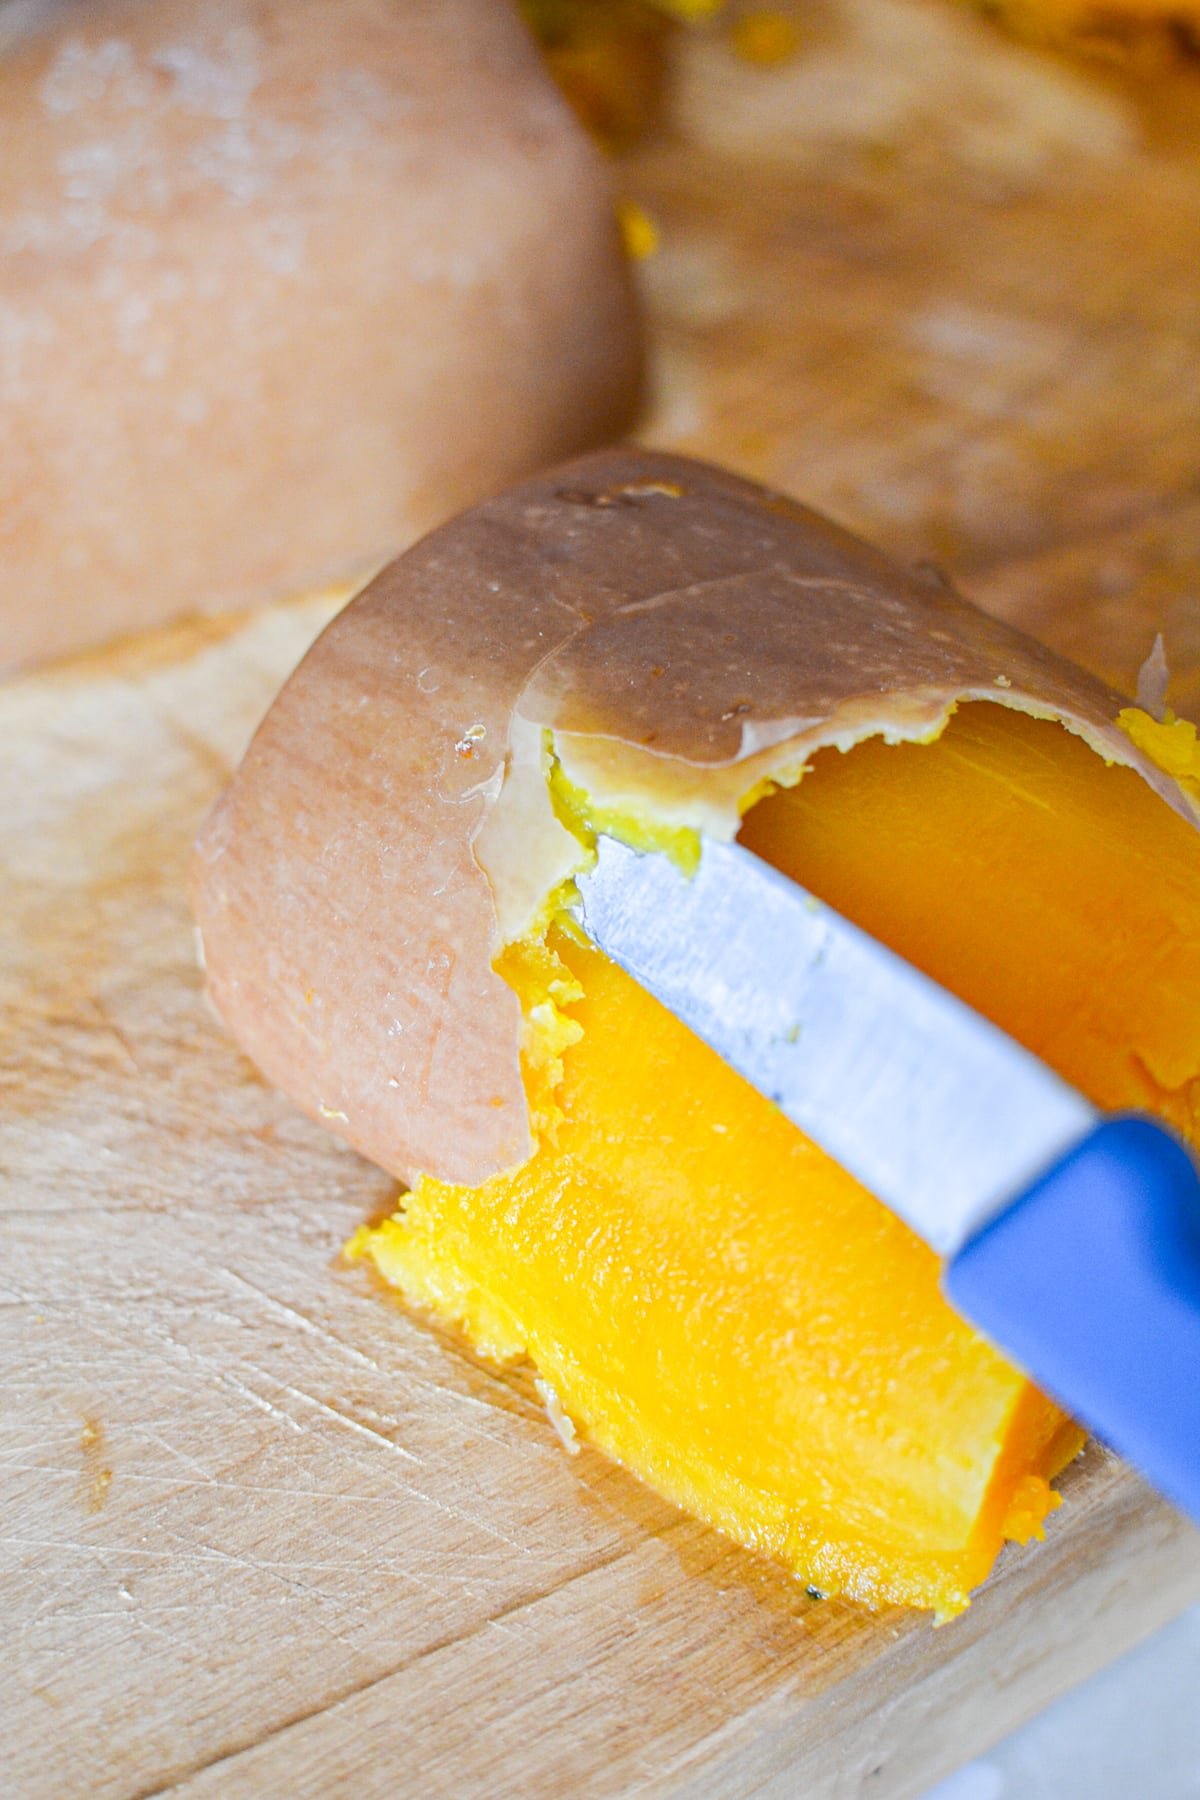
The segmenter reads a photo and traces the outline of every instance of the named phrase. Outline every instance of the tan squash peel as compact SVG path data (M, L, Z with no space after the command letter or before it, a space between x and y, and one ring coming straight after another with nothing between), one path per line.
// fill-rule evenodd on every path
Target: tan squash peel
M682 459L619 450L573 462L472 511L419 544L328 629L272 709L197 851L196 890L212 993L243 1045L276 1082L414 1188L400 1215L359 1238L363 1252L417 1304L459 1324L487 1355L528 1354L581 1429L661 1490L829 1591L957 1610L1005 1538L1032 1535L1053 1505L1048 1481L1080 1444L1078 1431L940 1301L933 1256L680 1027L561 925L561 905L596 824L685 858L697 832L792 839L787 785L818 792L862 739L959 743L961 716L1058 720L1087 744L1071 754L1168 823L1191 852L1193 798L1145 755L1117 723L1122 697L782 497ZM816 1283L802 1246L821 1245Z

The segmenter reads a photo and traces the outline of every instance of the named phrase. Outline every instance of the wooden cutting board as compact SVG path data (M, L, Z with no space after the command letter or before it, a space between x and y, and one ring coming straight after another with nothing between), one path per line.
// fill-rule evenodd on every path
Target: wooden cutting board
M0 1321L2 1792L28 1796L287 1796L912 1795L1200 1595L1200 1539L1097 1449L1071 1470L1045 1545L1010 1553L968 1614L949 1626L822 1601L664 1504L590 1450L566 1458L523 1372L491 1372L338 1263L338 1248L359 1220L388 1205L390 1185L259 1082L205 1008L182 883L190 840L273 692L332 607L317 599L237 622L181 628L0 687ZM742 68L718 40L688 45L668 129L619 174L661 225L662 247L644 271L656 351L651 437L731 461L818 502L904 554L943 560L986 600L1126 684L1164 623L1181 705L1200 697L1200 152L1200 80L1179 76L1157 91L1024 55L933 0L805 7L802 55L777 72Z

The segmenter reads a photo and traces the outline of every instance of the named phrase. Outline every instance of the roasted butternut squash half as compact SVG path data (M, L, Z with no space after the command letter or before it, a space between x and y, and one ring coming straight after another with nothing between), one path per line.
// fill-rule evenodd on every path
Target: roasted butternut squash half
M575 1427L669 1497L827 1593L958 1612L1008 1539L1034 1536L1057 1501L1049 1483L1083 1443L1079 1429L945 1304L935 1257L878 1202L576 932L563 908L600 828L687 863L704 831L741 839L980 1007L1106 1106L1144 1105L1194 1134L1200 1093L1200 842L1188 785L1170 778L1119 723L1122 699L936 585L918 581L789 501L683 459L614 452L572 464L466 515L403 558L334 624L276 703L197 853L197 903L213 992L241 1039L276 1080L411 1185L392 1219L356 1234L348 1254L369 1260L409 1302L456 1326L489 1358L529 1357Z

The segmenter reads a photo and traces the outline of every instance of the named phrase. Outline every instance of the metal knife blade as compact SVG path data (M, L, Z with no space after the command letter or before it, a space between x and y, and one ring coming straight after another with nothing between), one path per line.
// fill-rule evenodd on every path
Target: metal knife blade
M577 918L586 935L944 1256L948 1256L1097 1124L1096 1109L1041 1062L968 1006L740 845L705 840L698 872L688 878L663 854L640 854L602 835L594 867L578 877Z

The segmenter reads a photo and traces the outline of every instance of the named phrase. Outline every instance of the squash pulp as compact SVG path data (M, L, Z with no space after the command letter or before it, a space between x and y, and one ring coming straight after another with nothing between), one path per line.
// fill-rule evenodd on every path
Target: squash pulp
M420 1178L394 1218L356 1235L349 1254L367 1256L408 1300L457 1325L486 1356L529 1356L580 1430L663 1494L820 1588L873 1605L900 1601L952 1616L989 1572L1005 1537L1027 1540L1058 1501L1048 1483L1082 1445L1081 1432L940 1298L937 1259L911 1232L633 982L560 920L541 942L513 947L498 964L521 993L530 1027L525 1079L540 1143L529 1162L472 1189ZM1145 1106L1194 1133L1200 1092L1200 837L1129 770L1109 766L1060 727L988 705L962 707L936 743L820 751L799 785L761 799L744 820L743 841L986 1012L1105 1106Z

